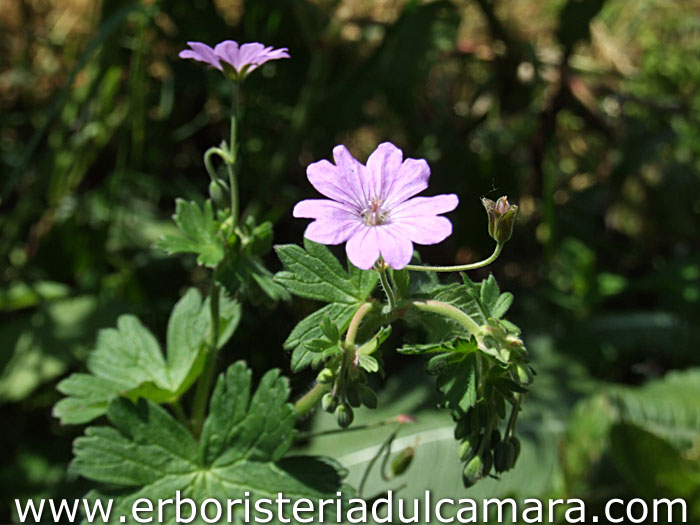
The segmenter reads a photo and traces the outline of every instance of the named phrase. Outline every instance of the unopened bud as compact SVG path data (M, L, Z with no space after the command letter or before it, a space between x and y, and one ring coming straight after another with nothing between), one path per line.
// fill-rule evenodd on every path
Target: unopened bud
M470 461L473 456L476 452L480 443L481 439L481 434L478 432L473 432L462 442L458 450L458 454L461 461Z
M494 467L498 473L505 472L513 468L515 461L515 447L510 440L506 440L499 443L494 452Z
M221 208L226 206L226 201L224 193L224 188L222 187L222 183L212 180L209 185L209 194L212 201L215 205Z
M322 398L321 404L324 411L331 413L335 411L338 405L338 398L330 393L326 393Z
M482 203L488 215L488 230L491 237L499 243L505 243L511 238L514 224L518 209L518 205L511 205L508 201L505 195L495 202L487 198L482 198Z
M474 456L466 465L463 471L463 482L465 487L468 488L474 485L482 476L481 474L483 466L483 462L480 456Z
M336 412L336 417L338 425L342 428L348 428L354 419L354 415L351 406L344 404L337 407Z
M511 436L509 440L512 445L513 445L514 449L514 463L516 462L520 454L521 449L521 445L520 441L517 437L513 436Z
M392 461L391 466L391 471L394 476L398 476L406 471L410 465L415 455L415 446L410 446L405 448L398 453L396 455Z
M332 371L328 368L324 368L317 376L317 382L321 384L331 384L334 380L334 375Z

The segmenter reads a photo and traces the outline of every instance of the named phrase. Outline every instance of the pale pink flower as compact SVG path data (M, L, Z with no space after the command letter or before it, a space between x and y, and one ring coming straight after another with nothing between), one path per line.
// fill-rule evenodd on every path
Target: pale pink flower
M231 40L226 40L218 44L213 48L201 42L188 42L190 49L182 50L179 54L179 58L192 59L206 63L223 72L228 73L236 79L241 79L261 65L269 61L289 57L287 48L275 49L271 47L267 47L260 43L248 43L240 45L236 42Z
M384 142L368 158L366 166L357 161L343 145L336 146L333 151L335 165L325 159L307 166L307 178L316 190L328 198L304 200L298 203L293 210L294 217L316 219L306 228L305 237L315 242L332 245L345 242L348 259L357 267L364 270L372 268L380 256L391 268L400 269L409 263L413 254L413 244L429 245L441 242L452 233L452 224L448 219L439 215L454 210L458 204L458 197L452 193L430 197L413 197L427 188L430 170L426 160L408 158L404 160L402 151L392 143Z

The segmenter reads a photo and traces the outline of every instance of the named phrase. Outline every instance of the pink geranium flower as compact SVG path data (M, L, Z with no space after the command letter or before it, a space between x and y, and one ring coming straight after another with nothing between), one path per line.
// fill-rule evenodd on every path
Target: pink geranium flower
M427 188L430 170L426 160L408 158L404 160L402 151L392 143L386 142L379 145L368 159L366 166L357 161L343 145L336 146L333 151L335 165L325 159L307 166L308 179L315 189L328 198L304 200L298 203L293 210L294 217L316 219L306 228L305 237L318 243L333 245L345 242L348 259L357 267L364 270L370 269L381 256L390 267L399 270L409 263L413 254L413 244L429 245L441 242L452 233L452 224L448 219L438 215L454 210L458 204L458 197L452 193L430 197L413 197Z
M287 48L275 49L271 47L267 47L260 43L248 43L240 45L236 42L231 40L227 40L218 44L213 48L201 42L188 42L190 49L182 50L179 54L179 58L192 59L206 63L225 73L229 73L236 79L241 79L261 65L269 61L290 57Z

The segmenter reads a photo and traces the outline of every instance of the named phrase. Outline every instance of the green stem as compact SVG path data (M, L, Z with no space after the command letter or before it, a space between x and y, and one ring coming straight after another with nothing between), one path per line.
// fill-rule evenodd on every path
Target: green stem
M513 405L509 420L506 428L504 436L504 440L508 438L511 434L515 426L520 408L521 400L522 400L521 396L517 395L516 401Z
M360 430L365 430L378 428L396 423L401 423L398 415L397 416L383 420L377 421L372 423L364 424L346 428L335 428L317 432L306 432L297 434L296 439L299 440L304 440L317 437L335 434L355 431Z
M397 299L394 291L390 284L386 274L386 270L383 268L377 270L382 288L383 288L389 304L390 311L393 311L396 307Z
M345 343L346 347L350 347L354 345L357 331L362 320L372 309L372 303L366 302L361 305L355 313L350 323L346 334Z
M313 388L298 400L295 403L294 408L297 418L301 418L311 412L321 400L323 396L329 389L328 385L317 383Z
M236 173L237 152L238 150L237 140L238 136L237 128L238 122L238 97L239 87L238 82L234 82L233 85L231 114L230 145L230 161L226 163L228 172L230 189L232 226L234 228L237 226L239 217L239 198L238 183Z
M421 300L410 303L416 308L420 310L438 314L454 320L463 326L472 335L477 336L481 334L481 328L470 316L461 310L449 304L435 300Z
M216 276L213 276L213 281L211 286L210 303L211 322L210 343L205 360L204 369L198 381L194 399L192 416L194 433L198 436L201 432L204 422L207 405L216 369L216 360L218 348L219 332L219 309L220 289L216 282Z
M179 399L171 403L171 406L175 415L180 423L187 428L189 428L189 422L187 419L185 412Z
M218 147L211 147L204 153L204 163L206 170L210 177L213 182L218 182L218 176L217 172L212 163L211 155L218 155L222 160L222 161L228 165L231 160L228 153L224 150Z
M413 271L453 272L466 271L477 269L488 265L495 261L499 256L505 243L497 243L495 250L488 258L478 262L464 265L454 266L433 266L411 265L405 266L405 269Z

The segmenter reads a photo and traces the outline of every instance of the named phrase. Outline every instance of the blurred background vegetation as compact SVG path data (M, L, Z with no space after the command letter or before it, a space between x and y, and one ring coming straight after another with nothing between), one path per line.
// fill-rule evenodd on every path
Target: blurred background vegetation
M119 0L0 0L0 305L3 315L0 325L0 522L15 519L11 498L77 496L85 492L85 482L66 474L72 440L82 428L61 427L51 414L57 380L80 368L99 328L111 326L120 313L133 312L162 334L170 308L186 287L203 285L207 275L191 258L167 258L152 247L157 238L170 230L175 196L203 199L209 185L200 154L227 134L228 89L224 77L176 56L189 39L213 43L229 38L289 48L293 59L268 64L246 81L243 94L241 190L247 213L275 222L275 242L300 242L306 221L291 220L291 206L314 193L304 178L307 163L329 157L334 144L344 143L362 160L381 141L392 140L410 156L427 158L432 169L431 193L458 192L462 205L451 215L456 231L446 243L420 252L432 264L464 263L489 254L492 248L479 198L507 195L521 207L516 233L491 271L517 297L511 315L522 328L540 375L522 418L526 442L520 466L499 481L489 480L467 492L442 469L458 468L452 441L433 440L418 449L413 469L422 473L407 490L431 488L439 494L581 497L595 507L611 497L686 497L693 523L700 523L700 127L700 3L696 0L463 0L441 1L373 0L147 0L130 4ZM314 304L249 307L225 359L247 359L258 372L273 366L289 369L281 344L291 328ZM387 351L386 415L399 409L421 415L427 430L436 418L429 379L416 379L416 363ZM383 433L317 444L319 451L376 443ZM300 374L292 383L301 392L313 376Z

